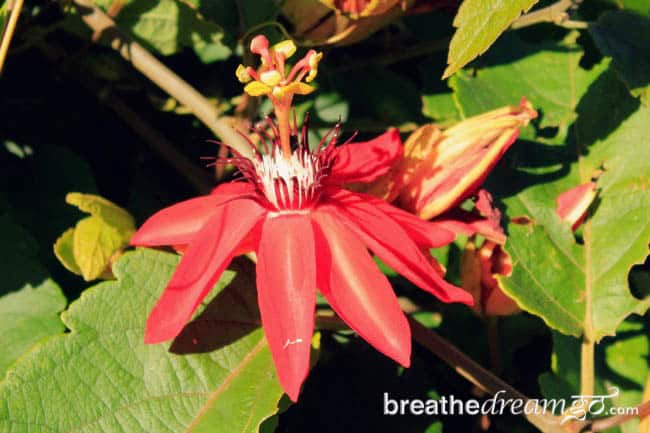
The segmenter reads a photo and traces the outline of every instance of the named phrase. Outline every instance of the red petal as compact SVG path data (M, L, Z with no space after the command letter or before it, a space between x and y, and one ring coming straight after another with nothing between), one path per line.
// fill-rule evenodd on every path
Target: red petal
M332 180L340 183L371 182L389 171L396 160L401 156L403 147L399 132L396 128L392 128L383 134L367 142L351 143L340 146L334 149L333 155L334 157L331 176Z
M392 205L383 200L377 198L366 194L357 194L357 197L361 197L367 203L380 210L397 222L413 241L421 248L436 248L447 245L455 240L456 234L453 232L435 223L423 220L411 213L407 212ZM341 190L343 196L347 196L347 191ZM338 197L335 193L334 197Z
M301 386L309 371L309 359L314 323L314 314L316 298L316 261L313 229L311 219L303 215L288 215L268 218L264 223L258 252L257 279L258 299L264 331L269 344L281 385L292 400L297 401Z
M556 212L562 220L570 223L574 231L578 228L586 216L588 209L596 196L596 183L592 182L588 182L568 190L561 194L557 198L557 205Z
M335 218L324 212L314 212L316 224L316 245L318 257L318 285L321 291L337 314L355 331L376 349L406 367L410 366L411 339L409 326L392 289L386 277L380 272L361 241L341 223L337 222Z
M145 343L151 344L168 340L178 335L197 307L214 285L230 262L237 247L267 212L256 201L248 199L237 199L217 208L212 216L189 245L167 287L148 318L145 335Z
M461 302L470 305L474 302L472 298L466 291L447 282L438 274L416 244L409 236L402 226L375 206L372 197L341 190L332 201L335 205L323 208L332 212L347 223L369 248L389 266L419 287L433 294L444 302Z
M248 193L252 192L252 187L249 183L237 182L221 184L209 195L195 198L181 202L161 210L149 218L131 238L130 245L135 246L183 245L189 243L196 234L216 211L217 206Z

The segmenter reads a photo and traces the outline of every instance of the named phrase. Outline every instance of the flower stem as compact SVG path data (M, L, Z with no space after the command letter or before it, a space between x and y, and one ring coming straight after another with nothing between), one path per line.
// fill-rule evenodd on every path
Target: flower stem
M279 101L274 103L275 107L275 114L278 125L280 137L280 145L282 153L285 159L290 159L292 154L291 143L290 120L289 121L290 114L291 100L287 101Z

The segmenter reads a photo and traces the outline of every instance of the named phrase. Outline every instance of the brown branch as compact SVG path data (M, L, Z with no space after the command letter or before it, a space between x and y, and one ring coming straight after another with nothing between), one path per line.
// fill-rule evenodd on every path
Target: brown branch
M5 24L4 28L2 32L2 37L0 43L0 73L1 73L16 26L19 17L23 6L23 0L16 0L13 2L9 1L8 7L10 10L8 19Z
M170 95L189 108L198 119L225 143L244 156L250 156L252 151L247 141L224 120L219 118L216 108L202 95L198 91L168 68L139 44L118 30L113 20L89 0L73 0L83 21L90 27L94 34L99 34L108 41L111 47L115 50L136 69Z
M511 25L510 29L517 29L540 23L553 23L561 26L565 26L573 28L581 27L577 22L569 20L568 10L576 8L583 0L560 0L555 3L546 7L523 15L514 21Z

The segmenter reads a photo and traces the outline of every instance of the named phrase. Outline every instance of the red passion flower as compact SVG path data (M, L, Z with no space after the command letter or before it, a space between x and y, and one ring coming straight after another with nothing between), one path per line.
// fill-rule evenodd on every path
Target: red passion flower
M244 180L221 184L211 194L181 202L162 210L150 217L131 239L131 244L138 246L188 245L179 265L147 320L145 343L158 343L176 337L236 255L254 251L257 256L257 291L262 324L282 386L292 400L296 400L309 368L310 344L314 326L316 291L320 290L336 313L355 331L378 350L406 367L410 364L410 328L389 282L373 261L368 249L411 282L445 302L473 303L471 294L442 280L422 250L447 244L454 239L454 233L426 222L375 197L345 190L342 186L349 183L369 182L386 173L403 149L397 130L392 129L371 141L336 146L338 128L314 150L309 149L306 126L299 132L295 126L291 129L288 142L284 141L286 130L268 122L273 132L263 154L254 149L250 158L237 155L232 161L243 175Z

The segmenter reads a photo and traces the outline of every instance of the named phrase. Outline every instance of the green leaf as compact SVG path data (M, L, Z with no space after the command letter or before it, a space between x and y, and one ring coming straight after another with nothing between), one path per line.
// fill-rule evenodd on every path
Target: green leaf
M650 3L646 0L605 0L609 3L613 4L618 7L624 10L632 11L645 16L650 16Z
M6 254L0 262L0 274L4 276L0 288L0 339L0 381L3 378L8 367L36 343L49 336L57 334L65 330L58 313L65 308L66 300L60 289L49 277L37 259L37 244L27 232L15 223L7 215L0 216L0 236L12 249L11 254Z
M0 30L1 28L4 32L4 26L6 21L7 15L7 0L3 0L1 5L0 6Z
M0 298L0 344L3 349L0 353L0 378L3 377L8 367L30 348L43 339L63 332L64 328L63 324L59 318L59 313L65 308L66 300L59 286L50 279L47 279L35 287L28 283L19 291L10 293Z
M633 265L643 262L647 255L650 236L650 177L650 147L638 145L650 134L650 109L638 106L610 69L600 75L580 101L577 111L579 115L569 141L563 150L567 159L573 153L575 162L544 167L542 172L526 169L543 165L540 155L521 147L514 157L520 169L505 173L501 189L496 191L501 195L510 217L525 215L532 219L533 223L524 225L509 222L506 250L511 256L514 267L512 277L500 279L505 292L516 300L522 308L543 318L550 327L574 336L584 334L590 341L597 341L607 335L613 335L618 325L631 313L644 313L650 301L633 298L628 285L628 275ZM581 243L577 242L568 224L561 222L555 211L557 195L572 187L589 181L598 176L598 197L583 228Z
M642 403L644 386L650 370L648 363L650 352L649 330L648 325L638 318L623 322L616 332L616 337L607 337L597 349L595 378L596 394L608 395L613 393L615 387L619 394L605 400L607 408L616 407L623 408L634 407ZM580 339L553 332L553 350L551 371L544 373L538 378L542 393L546 398L565 399L567 408L573 400L571 396L580 394ZM638 432L638 419L629 421L610 431L626 433Z
M333 124L339 121L339 120L343 122L347 121L349 112L349 105L347 101L342 98L340 94L333 92L326 92L318 94L314 101L314 109L315 113L319 119L327 123L331 123Z
M528 45L513 37L508 37L498 44L498 48L485 59L495 65L478 69L474 75L463 70L451 78L449 83L461 108L462 116L473 116L502 106L515 104L525 96L540 113L540 128L559 127L558 139L562 141L565 137L569 126L576 118L575 112L578 102L590 85L607 66L604 62L587 71L578 66L583 53L574 43L546 44L535 46Z
M620 395L613 399L614 404L619 407L634 407L642 403L644 390L650 370L648 361L650 357L650 330L647 325L638 321L625 321L617 331L617 337L604 343L604 356L607 369L602 375L607 388L616 387L620 390ZM639 432L639 419L633 419L620 426L622 433L628 433Z
M538 0L464 0L459 9L453 23L457 29L451 41L447 60L448 66L444 72L443 79L449 77L479 55L483 54L510 25L516 19L524 12L528 11Z
M59 237L54 245L54 251L57 257L67 269L82 276L87 281L98 278L106 272L114 255L126 246L135 230L135 223L133 217L125 210L111 202L99 196L91 194L69 193L66 197L66 202L79 208L79 209L92 215L79 221L73 230L69 229Z
M423 114L439 123L442 122L459 121L461 118L456 102L452 93L436 93L432 94L423 94L422 97Z
M612 65L633 95L639 97L644 105L650 105L650 56L640 53L650 53L650 19L632 13L621 11L611 11L603 14L596 23L590 25L589 30L597 46L604 54L613 58Z
M148 315L179 261L176 255L144 249L125 254L114 267L118 281L105 282L88 289L61 317L71 332L51 339L21 359L0 386L0 431L11 433L74 432L130 433L171 432L256 432L262 420L275 413L282 392L276 378L274 367L258 318L251 266L239 265L241 270L230 286L234 273L229 270L225 273L196 317L172 343L149 345L143 343L145 323Z
M223 31L221 27L202 18L189 2L178 0L139 0L135 2L130 2L121 10L117 18L117 24L129 28L136 38L163 55L171 55L179 52L185 47L192 47L201 60L206 63L225 59L231 55L231 50L222 43Z

